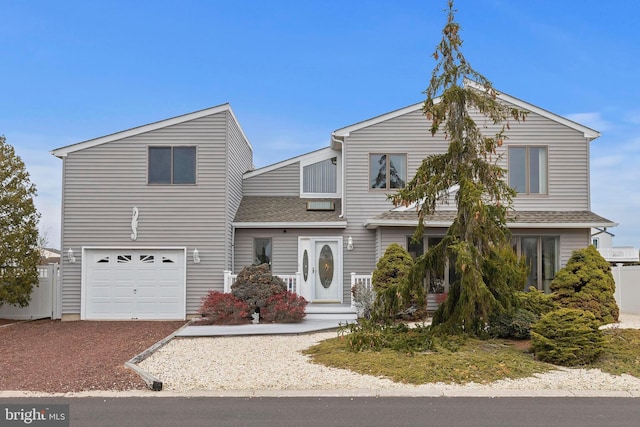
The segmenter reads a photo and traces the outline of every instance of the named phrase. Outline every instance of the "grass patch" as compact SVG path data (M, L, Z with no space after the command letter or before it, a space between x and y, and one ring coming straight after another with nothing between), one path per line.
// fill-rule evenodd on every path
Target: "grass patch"
M433 352L413 353L388 349L377 351L367 350L356 352L350 350L347 337L343 335L324 341L304 351L316 363L332 367L348 369L358 373L391 379L396 382L412 384L421 384L438 382L462 384L472 382L484 384L507 378L513 379L522 378L555 369L553 365L534 360L533 356L528 350L527 341L465 339L452 349L437 345ZM580 367L585 368L596 368L614 375L628 374L640 378L640 330L632 329L611 329L604 332L603 352L595 362Z
M420 384L438 382L463 384L468 382L487 383L506 378L521 378L554 369L554 366L534 360L532 355L524 350L516 348L511 341L503 340L486 340L468 339L454 352L441 348L435 352L409 353L386 349L379 351L350 352L346 338L342 336L324 341L308 349L304 353L311 356L313 361L323 365L351 370L363 374L389 378L397 383Z
M634 329L611 329L604 332L604 347L599 359L587 367L598 368L605 372L616 375L627 374L640 378L640 330Z

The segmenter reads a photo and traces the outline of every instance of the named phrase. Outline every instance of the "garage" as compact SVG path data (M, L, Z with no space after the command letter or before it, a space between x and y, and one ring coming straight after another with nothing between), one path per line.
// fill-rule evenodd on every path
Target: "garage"
M91 320L184 320L186 315L185 298L185 249L85 249L83 258L82 319Z

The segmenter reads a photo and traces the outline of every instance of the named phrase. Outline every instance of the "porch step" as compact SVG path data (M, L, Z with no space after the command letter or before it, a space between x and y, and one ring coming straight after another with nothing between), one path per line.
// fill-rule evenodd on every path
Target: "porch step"
M337 320L347 322L355 322L357 319L357 310L346 304L317 304L311 303L306 306L306 319L313 320Z

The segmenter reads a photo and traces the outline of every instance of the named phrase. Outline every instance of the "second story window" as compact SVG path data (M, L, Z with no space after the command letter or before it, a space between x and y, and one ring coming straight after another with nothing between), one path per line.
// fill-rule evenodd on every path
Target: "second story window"
M509 147L509 185L519 193L526 194L547 194L548 189L547 182L548 171L547 164L547 147L540 147L529 146L525 147Z
M325 193L329 194L336 193L337 185L337 159L336 157L329 159L303 166L303 193Z
M196 147L191 146L187 147L148 147L148 184L195 184L196 180Z
M406 154L370 154L369 165L370 189L397 189L402 188L406 185L407 175Z

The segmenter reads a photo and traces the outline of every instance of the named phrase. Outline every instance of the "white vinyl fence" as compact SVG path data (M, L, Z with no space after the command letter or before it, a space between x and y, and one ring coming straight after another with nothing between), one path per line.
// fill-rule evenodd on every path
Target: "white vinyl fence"
M0 308L0 318L9 319L26 320L44 318L53 318L54 312L55 297L59 280L59 264L46 265L38 266L39 278L39 286L33 288L30 304L26 307L21 308L6 304L3 304Z
M623 265L619 264L612 267L612 273L616 283L615 298L622 313L636 314L640 314L640 266L634 265Z

